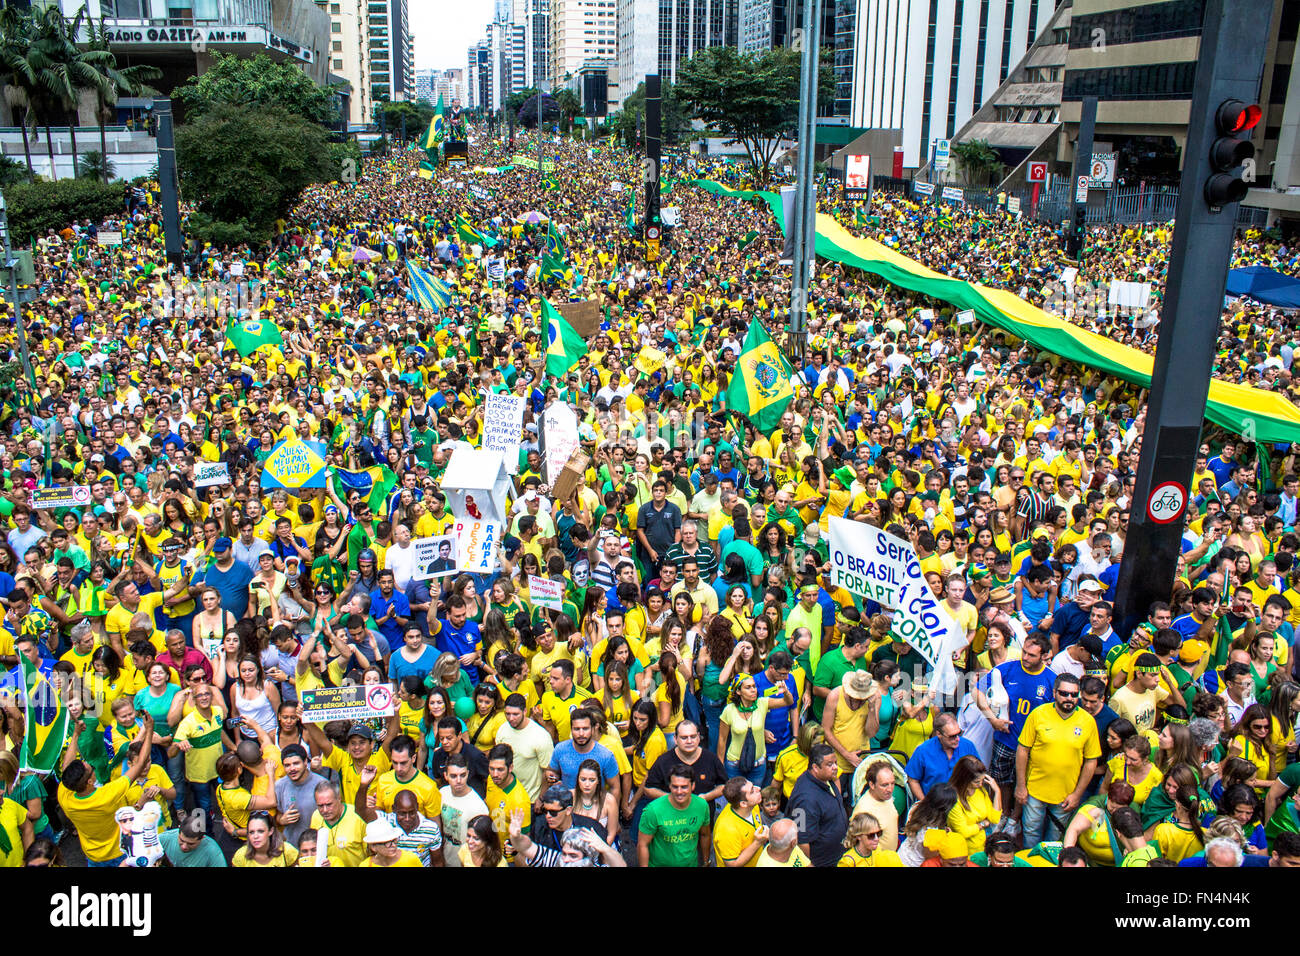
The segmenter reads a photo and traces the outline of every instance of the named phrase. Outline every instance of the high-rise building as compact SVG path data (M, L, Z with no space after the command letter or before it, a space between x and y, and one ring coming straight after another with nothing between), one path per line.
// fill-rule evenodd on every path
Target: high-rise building
M410 99L414 84L413 51L412 37L409 29L407 0L366 0L366 13L368 32L367 56L369 64L372 100L388 100L396 101Z
M700 50L714 46L737 46L739 42L739 0L618 0L618 93L620 100L633 93L648 74L657 72L666 84L675 82L678 69Z
M441 72L436 70L416 70L414 84L415 99L433 102L433 90L436 78Z
M348 121L352 124L364 124L372 121L372 93L370 80L368 0L316 0L316 5L328 13L330 20L330 71L346 80L351 89Z
M847 115L850 127L903 130L904 167L916 168L928 159L933 141L951 138L1000 86L1034 40L1050 23L1057 8L1048 0L837 0L833 27L836 82L836 115Z
M617 24L617 0L551 0L550 12L549 77L553 88L559 88L579 72L585 63L594 60L614 60L617 52L618 35Z

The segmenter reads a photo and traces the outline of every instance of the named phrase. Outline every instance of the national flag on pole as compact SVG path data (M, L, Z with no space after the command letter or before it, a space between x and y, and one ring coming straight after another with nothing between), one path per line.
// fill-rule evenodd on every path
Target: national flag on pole
M738 251L742 251L758 237L759 233L755 230L751 230L742 238L738 244Z
M411 294L421 307L436 310L445 309L451 300L451 289L445 283L421 269L408 260L407 268L411 289Z
M441 144L445 136L445 128L444 103L443 96L440 94L430 125L426 132L421 138L418 145L427 152L436 151Z
M485 237L475 229L468 218L462 214L456 218L456 229L458 237L467 244L474 244L487 245Z
M58 766L67 735L69 714L57 691L40 670L20 651L18 657L24 684L25 716L25 728L20 757L20 769L46 775Z
M552 256L564 257L566 250L564 238L552 220L549 224L546 240L548 254Z
M418 166L417 173L420 178L427 179L432 179L436 167L429 162L421 160Z
M749 418L760 431L768 434L779 425L781 416L794 397L791 382L792 370L759 321L755 319L751 322L727 395L729 408Z
M271 345L279 349L283 347L283 338L278 325L268 320L251 318L240 321L233 321L228 324L226 331L226 346L236 349L242 357L247 357L262 346Z
M568 271L567 266L563 258L548 253L544 253L541 261L540 274L542 279L551 279L557 277L562 279L566 277Z
M578 364L579 358L588 351L587 343L551 303L543 297L542 302L543 314L547 323L547 346L545 364L546 372L557 377L562 377Z
M625 221L626 226L629 231L634 234L638 233L638 228L635 213L635 201L634 194L629 197L629 202L626 214Z

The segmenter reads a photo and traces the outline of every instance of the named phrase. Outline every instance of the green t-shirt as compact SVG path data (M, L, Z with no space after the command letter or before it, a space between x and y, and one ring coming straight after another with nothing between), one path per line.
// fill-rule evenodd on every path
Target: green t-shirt
M984 851L980 851L970 856L970 861L980 867L989 867L988 854ZM1033 864L1017 855L1013 859L1012 868L1026 867L1034 869Z
M650 834L649 863L650 867L696 867L700 866L698 848L701 829L709 824L710 816L707 802L693 793L687 807L681 811L673 806L669 796L665 795L651 802L645 809L640 820L640 832Z
M853 670L866 670L869 666L865 654L852 663L845 658L842 647L835 647L820 659L813 682L814 687L833 689L840 686L844 675ZM825 699L813 695L812 711L815 718L821 720Z
M1150 861L1160 857L1161 851L1158 845L1154 843L1148 843L1147 845L1125 855L1121 863L1121 868L1134 867L1147 867Z

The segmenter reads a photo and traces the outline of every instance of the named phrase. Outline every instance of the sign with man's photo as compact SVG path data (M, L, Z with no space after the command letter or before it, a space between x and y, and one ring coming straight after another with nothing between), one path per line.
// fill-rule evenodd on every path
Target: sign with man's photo
M411 576L417 580L426 580L455 573L457 569L457 549L456 536L452 534L414 539L412 543L416 552L415 573Z

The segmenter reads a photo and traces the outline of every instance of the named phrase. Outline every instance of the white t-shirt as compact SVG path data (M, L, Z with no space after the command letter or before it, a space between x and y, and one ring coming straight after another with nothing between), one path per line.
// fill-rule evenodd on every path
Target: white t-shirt
M460 867L459 848L465 844L468 825L469 821L479 815L489 815L488 807L482 798L470 788L464 796L455 797L449 784L440 789L442 804L441 820L444 843L444 861L448 867Z
M385 569L393 572L395 586L398 591L404 592L410 582L416 566L416 550L414 545L409 545L404 548L395 544L385 552Z

